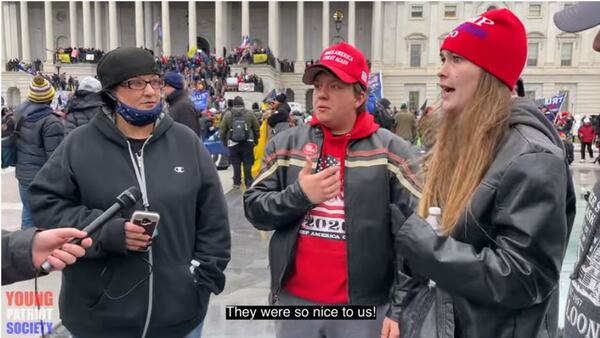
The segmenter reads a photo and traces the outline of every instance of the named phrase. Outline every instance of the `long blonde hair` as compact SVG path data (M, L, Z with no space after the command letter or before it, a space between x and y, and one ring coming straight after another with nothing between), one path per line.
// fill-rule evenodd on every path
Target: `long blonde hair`
M419 206L419 213L421 217L428 217L428 207L437 206L442 208L441 226L445 234L451 234L461 216L465 211L482 179L494 158L498 147L509 126L511 94L506 85L489 73L482 71L473 100L467 106L462 112L450 113L444 113L437 140L432 150L430 161L426 166L426 180Z

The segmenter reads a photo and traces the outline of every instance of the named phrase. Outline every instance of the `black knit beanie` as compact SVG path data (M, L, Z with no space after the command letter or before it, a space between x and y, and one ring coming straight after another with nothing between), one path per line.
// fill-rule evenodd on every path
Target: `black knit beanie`
M276 100L277 101L279 102L282 103L286 102L287 98L287 96L283 93L278 94L275 98Z
M160 71L152 55L144 49L131 47L125 48L118 48L110 51L100 59L97 68L97 76L101 83L103 90L110 88L118 84L135 76L151 74L160 74Z

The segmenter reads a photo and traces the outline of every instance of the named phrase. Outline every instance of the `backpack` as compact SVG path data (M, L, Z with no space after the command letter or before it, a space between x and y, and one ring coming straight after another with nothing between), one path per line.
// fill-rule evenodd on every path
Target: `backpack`
M244 142L248 140L248 128L244 114L232 114L232 126L230 130L230 139L235 142Z
M1 143L2 150L1 163L1 168L6 168L10 166L16 166L17 156L17 147L16 142L17 136L21 128L23 118L20 118L16 125L15 129L9 136L2 138Z
M570 164L574 161L574 147L572 143L572 142L567 139L564 139L563 142L565 150L567 162Z
M376 110L375 118L375 122L380 125L381 128L384 128L392 131L394 123L394 118L389 110L382 107Z
M225 170L229 167L230 163L229 158L227 155L218 153L220 154L213 154L211 155L213 162L215 165L217 170Z

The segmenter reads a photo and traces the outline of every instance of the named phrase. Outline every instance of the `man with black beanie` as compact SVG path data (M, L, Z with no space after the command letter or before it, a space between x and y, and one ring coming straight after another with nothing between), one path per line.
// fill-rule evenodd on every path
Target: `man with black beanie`
M175 122L165 111L161 96L164 83L152 55L140 48L117 48L104 55L97 65L97 74L102 86L101 96L104 104L101 111L87 124L72 131L35 178L30 188L31 207L35 224L43 224L48 228L70 225L83 228L115 202L115 197L131 185L139 187L143 197L134 206L121 211L90 236L94 244L78 262L64 271L59 302L62 323L74 336L87 338L102 337L201 337L203 319L207 310L210 293L218 294L223 290L225 281L224 271L230 259L230 235L226 203L217 173L209 154L193 130ZM152 212L160 215L160 223L154 231L129 221L134 211Z
M194 105L186 91L184 84L183 76L179 73L171 71L165 73L164 79L165 83L164 93L166 102L169 104L168 111L175 122L178 122L187 126L199 136L200 130L199 123L195 113Z
M271 103L271 107L272 113L268 119L268 123L272 130L273 135L290 128L289 121L289 115L291 111L291 108L287 102L287 96L283 93L279 93Z

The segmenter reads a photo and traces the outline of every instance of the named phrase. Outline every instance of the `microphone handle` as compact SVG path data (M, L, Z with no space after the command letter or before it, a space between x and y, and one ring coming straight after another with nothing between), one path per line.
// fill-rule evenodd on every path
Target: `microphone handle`
M87 233L88 237L92 235L96 231L106 222L111 218L121 209L121 205L119 203L115 203L105 211L82 230ZM75 238L67 243L80 245L83 238Z
M114 204L95 219L87 226L81 230L87 233L88 237L92 235L96 231L107 221L111 218L120 210L122 206L118 203L114 203ZM53 267L46 259L41 266L41 269L45 272L49 273ZM83 238L75 238L67 243L73 244L80 245Z

